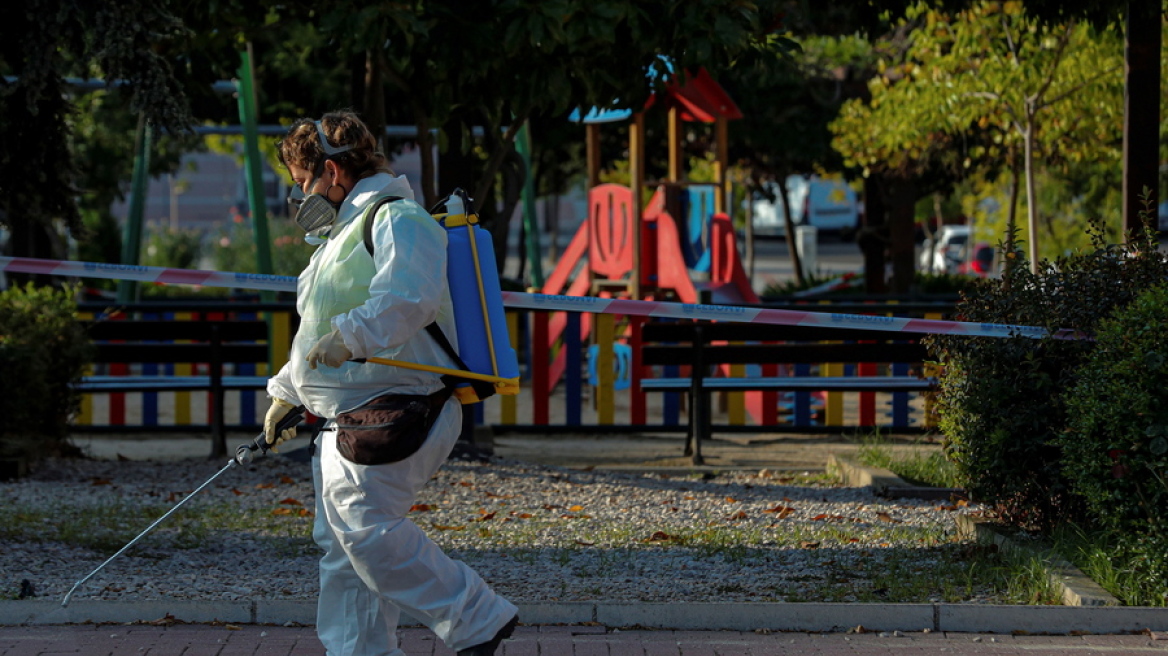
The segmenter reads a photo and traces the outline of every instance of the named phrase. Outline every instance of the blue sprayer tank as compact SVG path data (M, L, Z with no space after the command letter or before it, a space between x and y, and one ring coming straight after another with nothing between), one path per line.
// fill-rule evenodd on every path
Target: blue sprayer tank
M494 383L496 394L513 395L519 392L519 368L516 354L510 342L491 235L477 223L477 215L468 211L460 194L456 192L446 200L446 215L437 217L447 232L447 275L454 311L459 355L471 371L503 379ZM463 404L481 401L468 383L456 388L456 394Z

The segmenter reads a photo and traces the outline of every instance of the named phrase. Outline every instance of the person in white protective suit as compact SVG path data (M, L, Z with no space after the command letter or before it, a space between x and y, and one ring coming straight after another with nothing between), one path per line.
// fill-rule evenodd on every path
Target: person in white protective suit
M439 374L350 360L376 357L456 369L456 365L425 328L435 321L451 342L456 336L446 273L446 234L439 224L415 201L405 176L394 176L366 126L352 112L332 112L317 121L302 119L292 126L278 151L294 183L289 203L300 208L295 217L317 249L298 280L297 305L300 321L289 361L267 384L272 402L265 421L266 442L274 446L294 435L295 428L276 432L276 424L298 405L327 420L313 459L316 506L313 537L325 552L321 560L317 632L329 656L400 656L395 630L402 611L422 622L461 656L490 656L518 622L517 608L492 590L473 569L449 557L407 517L419 491L448 457L461 429L460 401L437 395L445 388ZM339 450L335 418L386 394L437 396L432 427L409 457L384 464L356 464ZM372 217L372 249L367 245L363 226L366 209L386 195L405 199L383 204Z

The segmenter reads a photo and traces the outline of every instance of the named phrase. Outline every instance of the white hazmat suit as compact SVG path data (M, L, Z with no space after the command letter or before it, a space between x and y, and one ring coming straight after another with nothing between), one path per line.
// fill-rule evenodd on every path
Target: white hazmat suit
M301 320L288 363L268 383L268 393L330 420L385 393L428 395L443 388L438 374L381 365L347 362L336 368L321 365L310 369L305 356L320 338L336 329L354 358L378 357L451 368L458 368L423 328L435 320L456 347L452 308L446 276L446 232L416 203L405 177L380 173L359 181L341 206L327 240L316 251L298 281L297 307ZM487 642L518 612L515 606L493 592L474 570L444 554L407 516L420 490L447 458L461 429L461 407L455 398L447 402L420 450L400 462L371 466L355 464L337 453L335 431L322 431L313 461L316 504L313 538L326 551L321 560L317 632L329 656L400 656L395 630L402 610L428 626L455 651ZM361 217L372 203L385 195L411 199L384 205L373 219L373 257L365 247Z

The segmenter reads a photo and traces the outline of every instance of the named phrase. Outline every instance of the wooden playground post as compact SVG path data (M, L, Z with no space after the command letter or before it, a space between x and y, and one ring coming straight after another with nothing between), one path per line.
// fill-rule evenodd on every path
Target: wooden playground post
M715 121L715 213L722 213L729 214L728 207L727 172L728 166L728 120L723 116L718 116Z
M592 189L600 184L601 157L600 152L601 145L600 138L600 128L599 124L591 123L585 124L586 136L586 153L588 184L587 189Z
M638 301L641 297L642 245L642 191L645 181L645 143L644 114L639 112L634 115L629 135L630 183L632 191L632 232L633 262L629 292L631 298Z
M668 166L667 181L672 182L679 182L685 178L684 171L682 141L683 137L682 128L682 120L678 106L671 106L668 110Z

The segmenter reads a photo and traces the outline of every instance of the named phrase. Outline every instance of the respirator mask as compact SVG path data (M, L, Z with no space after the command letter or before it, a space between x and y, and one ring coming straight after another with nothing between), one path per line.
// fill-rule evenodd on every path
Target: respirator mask
M295 186L289 191L288 200L289 210L293 219L306 233L306 239L319 243L337 218L337 213L344 198L334 203L327 196L327 188L325 194L317 193L305 194L301 186ZM321 147L326 157L317 166L312 179L307 186L311 191L325 171L325 162L338 154L346 152L352 149L351 145L336 147L330 145L321 125L320 121L314 121ZM347 190L340 188L347 194Z

